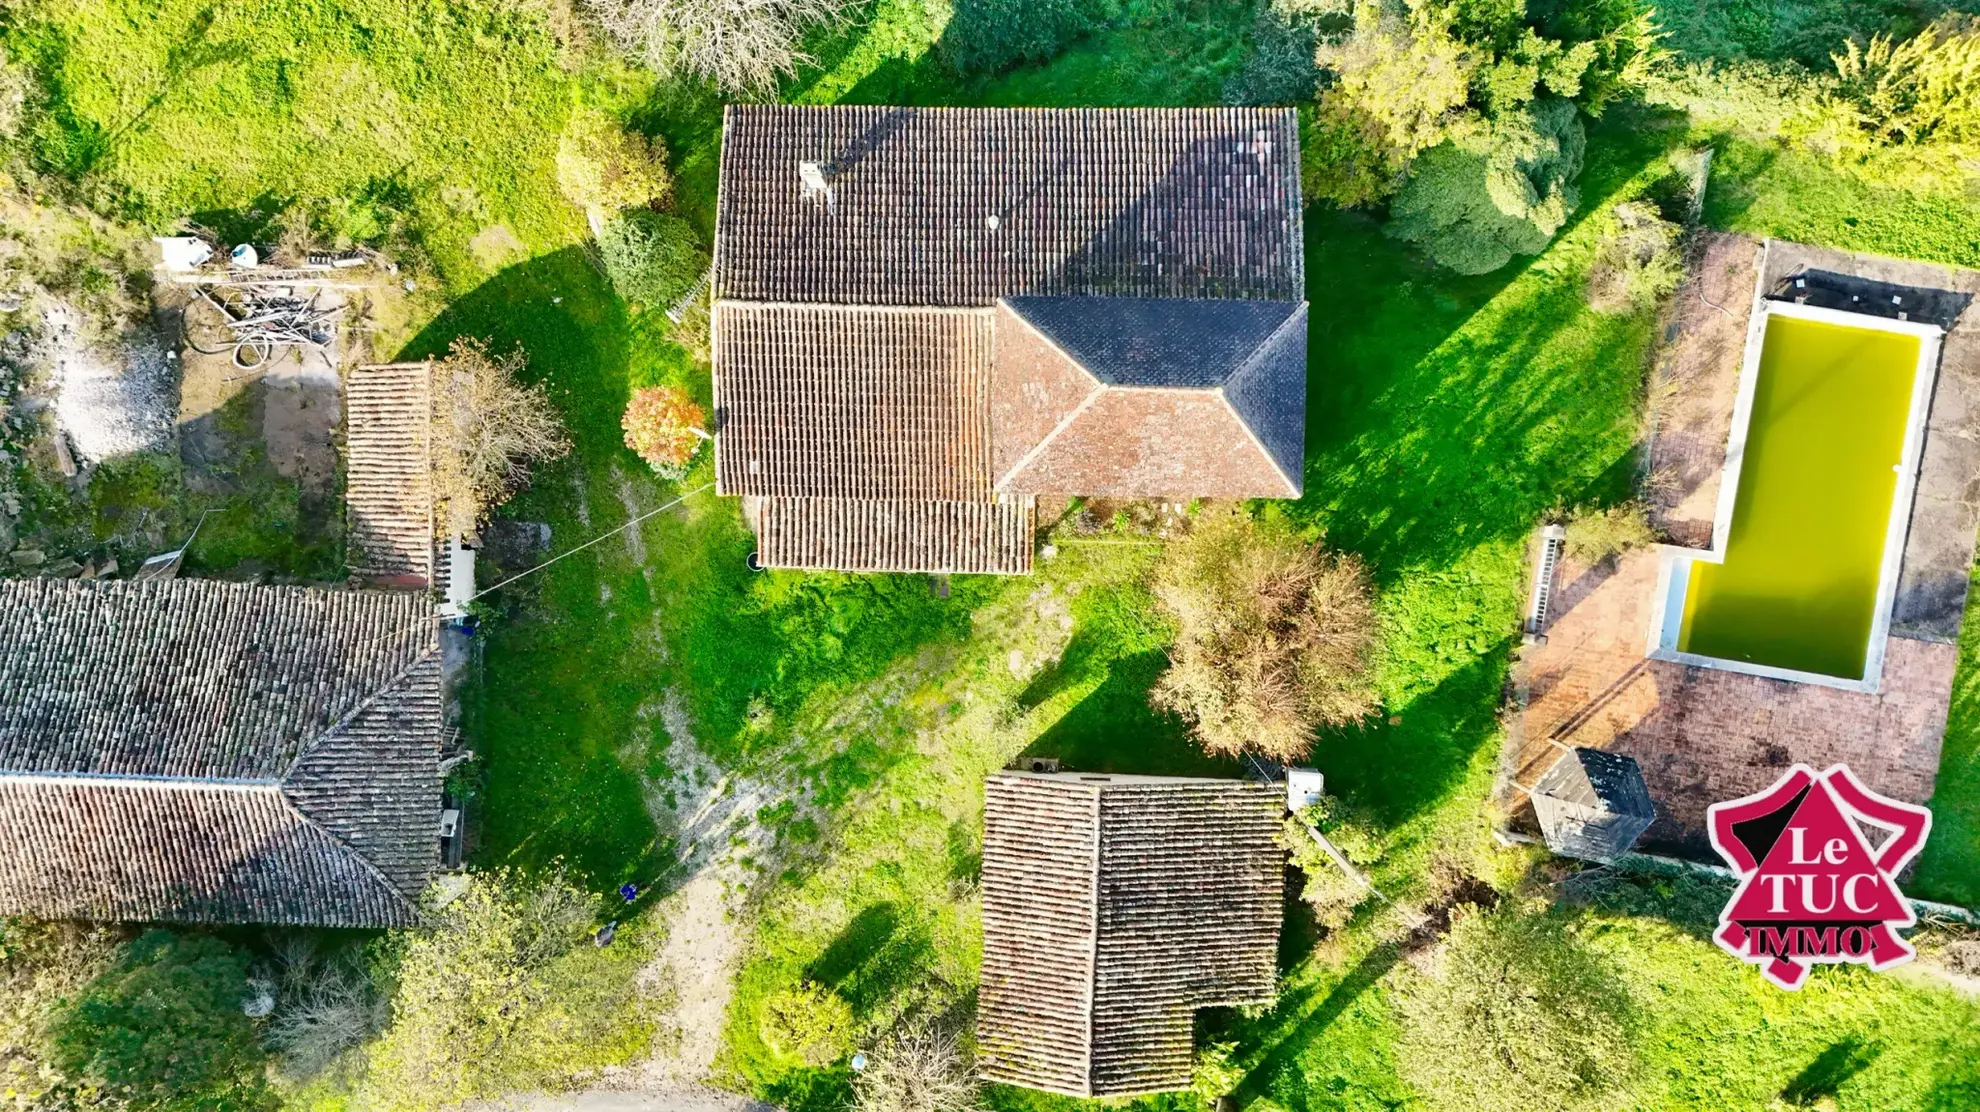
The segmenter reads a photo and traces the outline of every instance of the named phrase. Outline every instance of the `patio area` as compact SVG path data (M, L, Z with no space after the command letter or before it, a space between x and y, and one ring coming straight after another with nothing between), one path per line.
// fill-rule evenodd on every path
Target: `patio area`
M1797 761L1819 768L1842 761L1878 792L1920 803L1933 795L1957 659L1956 647L1980 517L1980 312L1962 312L1980 286L1980 273L1872 258L1719 235L1704 244L1679 300L1653 376L1646 495L1653 521L1673 543L1693 550L1709 547L1746 332L1756 292L1798 295L1797 277L1820 284L1813 297L1887 308L1895 288L1914 319L1940 318L1953 325L1944 340L1888 636L1881 685L1875 692L1852 691L1648 658L1662 548L1639 550L1593 567L1561 559L1544 638L1524 648L1515 670L1515 712L1504 757L1504 799L1516 829L1532 825L1524 793L1568 747L1582 746L1624 753L1638 760L1658 813L1638 848L1712 860L1704 824L1709 805L1760 790Z

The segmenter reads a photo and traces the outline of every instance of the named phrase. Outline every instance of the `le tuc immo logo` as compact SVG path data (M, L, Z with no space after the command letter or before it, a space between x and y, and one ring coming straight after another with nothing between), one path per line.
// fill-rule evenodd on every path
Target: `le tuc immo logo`
M1758 966L1767 979L1787 990L1799 989L1814 963L1857 962L1880 971L1910 960L1916 951L1895 932L1916 922L1916 915L1893 879L1923 847L1931 825L1928 809L1886 798L1868 789L1840 763L1819 774L1806 765L1796 765L1766 791L1709 808L1709 835L1713 846L1740 877L1739 887L1721 914L1715 941L1734 956ZM1866 825L1884 833L1875 844L1865 834Z

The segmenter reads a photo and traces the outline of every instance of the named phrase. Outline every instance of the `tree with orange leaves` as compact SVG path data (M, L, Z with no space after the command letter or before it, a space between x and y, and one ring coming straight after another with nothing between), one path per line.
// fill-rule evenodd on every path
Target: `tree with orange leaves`
M675 387L654 386L634 390L622 420L626 444L663 477L677 480L685 474L702 442L713 439L703 427L706 421L705 412L687 393Z

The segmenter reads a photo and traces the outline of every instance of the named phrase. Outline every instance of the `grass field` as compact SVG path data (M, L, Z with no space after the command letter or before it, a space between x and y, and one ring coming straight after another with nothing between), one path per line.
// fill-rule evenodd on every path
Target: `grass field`
M504 516L548 524L559 552L683 497L683 504L486 598L485 681L470 698L479 864L568 862L602 891L627 880L666 883L680 847L668 837L667 701L685 707L696 745L727 774L777 782L804 799L763 815L772 845L742 848L768 866L727 1028L726 1077L794 1110L837 1106L850 1075L789 1060L761 1039L757 1014L767 996L807 978L843 996L868 1033L907 1013L967 1006L976 979L981 777L1020 752L1050 754L1083 768L1227 775L1146 702L1169 636L1142 582L1155 549L1134 532L1060 531L1058 556L1025 581L958 577L940 598L923 577L752 574L737 506L710 494L707 461L678 484L659 481L621 444L618 419L630 387L670 382L708 399L708 373L614 296L585 251L582 216L557 195L549 164L567 110L581 99L611 105L670 145L679 211L712 229L721 106L708 92L639 76L576 47L551 6L358 0L227 3L48 0L4 28L8 50L47 73L54 106L30 148L99 202L148 220L190 214L233 235L266 231L285 208L305 211L323 231L419 249L417 320L389 349L413 358L468 334L524 349L571 425L576 451L539 471ZM1545 255L1481 278L1439 273L1360 214L1311 209L1307 221L1311 369L1305 499L1272 509L1368 560L1387 639L1380 718L1321 739L1314 763L1386 829L1376 882L1402 901L1424 896L1441 868L1515 885L1530 860L1492 848L1486 814L1530 527L1549 508L1624 499L1633 484L1652 314L1598 315L1584 301L1599 212L1660 178L1667 149L1699 139L1669 117L1618 109L1593 130L1580 214ZM1801 997L1773 996L1648 900L1634 914L1582 912L1586 943L1613 955L1646 1016L1640 1107L1713 1109L1831 1095L1842 1108L1952 1109L1976 1103L1972 1005L1887 978L1821 974ZM1250 12L1198 3L1167 27L1131 26L1088 37L1051 63L964 81L943 68L927 7L916 0L877 0L785 92L798 101L1041 105L1213 103L1241 60ZM1395 1108L1413 1099L1395 1071L1393 987L1409 971L1372 921L1325 941L1290 931L1285 999L1266 1016L1206 1019L1248 1072L1240 1094L1291 1109ZM1708 223L1861 250L1980 266L1980 223L1970 200L1874 187L1796 152L1723 137ZM1969 627L1938 801L1939 825L1914 889L1980 903L1980 636ZM255 544L309 567L335 555L284 544L279 526ZM1067 1103L999 1088L989 1102L1011 1110ZM505 255L475 245L498 224L523 246Z

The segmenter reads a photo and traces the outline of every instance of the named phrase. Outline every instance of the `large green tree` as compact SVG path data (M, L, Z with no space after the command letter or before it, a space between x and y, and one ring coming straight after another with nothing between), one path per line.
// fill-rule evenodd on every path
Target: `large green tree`
M1392 202L1389 234L1416 244L1441 265L1464 274L1483 274L1502 267L1516 255L1534 255L1544 249L1580 202L1575 184L1585 152L1585 134L1572 101L1550 96L1518 111L1460 129L1418 158L1408 181Z
M1623 984L1599 957L1585 949L1559 913L1536 912L1507 901L1491 911L1461 905L1434 959L1432 971L1409 985L1400 995L1404 1025L1399 1058L1400 1070L1437 1112L1527 1112L1539 1108L1563 1112L1629 1104L1627 1093L1639 1066L1631 1040L1637 1023L1634 1002Z

